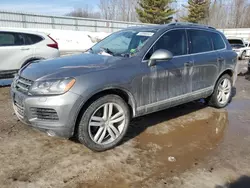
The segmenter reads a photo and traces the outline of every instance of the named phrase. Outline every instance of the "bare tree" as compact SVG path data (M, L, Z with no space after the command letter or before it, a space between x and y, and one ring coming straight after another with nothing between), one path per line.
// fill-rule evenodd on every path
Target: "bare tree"
M248 13L250 9L249 6L250 2L247 0L212 0L209 9L209 14L207 22L208 25L211 25L217 28L230 28L249 27L250 25L250 20L248 17Z
M137 16L135 9L137 5L137 0L100 0L99 7L101 14L104 19L126 21L138 21Z
M234 4L234 10L235 8L233 16L234 20L234 25L232 25L236 28L242 27L244 26L245 18L248 15L245 15L247 4L247 0L235 0L233 4Z
M92 8L87 5L86 5L82 8L77 8L75 9L71 12L65 15L70 16L77 17L92 18L101 18L101 16L100 12L94 12Z

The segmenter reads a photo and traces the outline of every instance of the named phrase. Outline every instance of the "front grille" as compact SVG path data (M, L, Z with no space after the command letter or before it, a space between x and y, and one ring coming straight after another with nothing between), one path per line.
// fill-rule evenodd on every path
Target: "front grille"
M16 84L15 82L15 88L19 91L23 93L28 93L29 89L33 83L33 81L27 79L22 77L18 77L16 81L15 79Z
M16 110L15 111L17 114L18 115L22 118L24 117L24 107L20 104L19 104L16 102L14 102L15 108Z
M37 118L38 120L42 120L57 121L59 120L59 118L56 111L54 109L44 108L30 108L31 112L32 118Z

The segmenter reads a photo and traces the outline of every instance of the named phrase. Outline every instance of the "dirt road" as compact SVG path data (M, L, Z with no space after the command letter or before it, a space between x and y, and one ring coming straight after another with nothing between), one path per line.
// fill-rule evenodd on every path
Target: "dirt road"
M82 145L74 141L50 137L19 122L13 114L8 87L0 88L0 187L37 188L51 187L58 188L111 187L117 188L138 187L183 187L187 188L192 187L213 188L221 186L228 182L232 182L242 175L250 175L250 151L249 147L250 139L250 82L243 77L239 77L236 87L234 99L227 108L219 110L208 107L201 103L195 102L139 118L134 120L125 139L121 145L114 149L103 153L94 153Z

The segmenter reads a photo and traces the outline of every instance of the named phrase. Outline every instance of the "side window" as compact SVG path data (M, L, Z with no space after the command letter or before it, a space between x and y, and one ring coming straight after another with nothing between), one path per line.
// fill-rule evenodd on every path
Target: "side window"
M1 32L0 32L0 46L17 46L24 45L25 43L25 41L23 35L22 35L18 33Z
M212 41L210 36L210 32L205 31L201 30L187 30L189 35L190 41L190 53L199 53L204 52L213 51Z
M211 37L213 42L214 48L214 50L218 50L223 49L225 48L225 44L221 36L217 33L211 32Z
M15 41L15 39L13 35L9 33L0 33L0 46L5 46L14 45Z
M43 38L39 36L31 34L24 34L26 37L26 44L32 45L30 44L35 44L43 40Z
M172 52L173 56L187 55L187 44L186 33L184 29L179 29L181 30L172 30L165 33L155 44L149 51L146 55L144 60L148 60L155 51L159 49L164 49L169 51Z

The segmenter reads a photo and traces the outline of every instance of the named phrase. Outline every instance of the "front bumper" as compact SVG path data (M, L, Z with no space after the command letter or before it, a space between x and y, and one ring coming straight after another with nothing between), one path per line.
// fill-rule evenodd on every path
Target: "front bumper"
M237 51L233 50L237 53L238 58L240 58L242 54L242 51Z
M81 96L71 92L68 92L62 95L54 96L29 96L22 93L18 91L12 87L11 92L13 107L16 115L22 122L42 131L54 136L58 136L62 137L69 138L73 135L77 115L79 111L81 102ZM34 109L38 109L35 113L44 113L43 115L39 114L39 115L34 116ZM42 110L40 109L50 109L50 111ZM50 114L53 110L54 114Z

